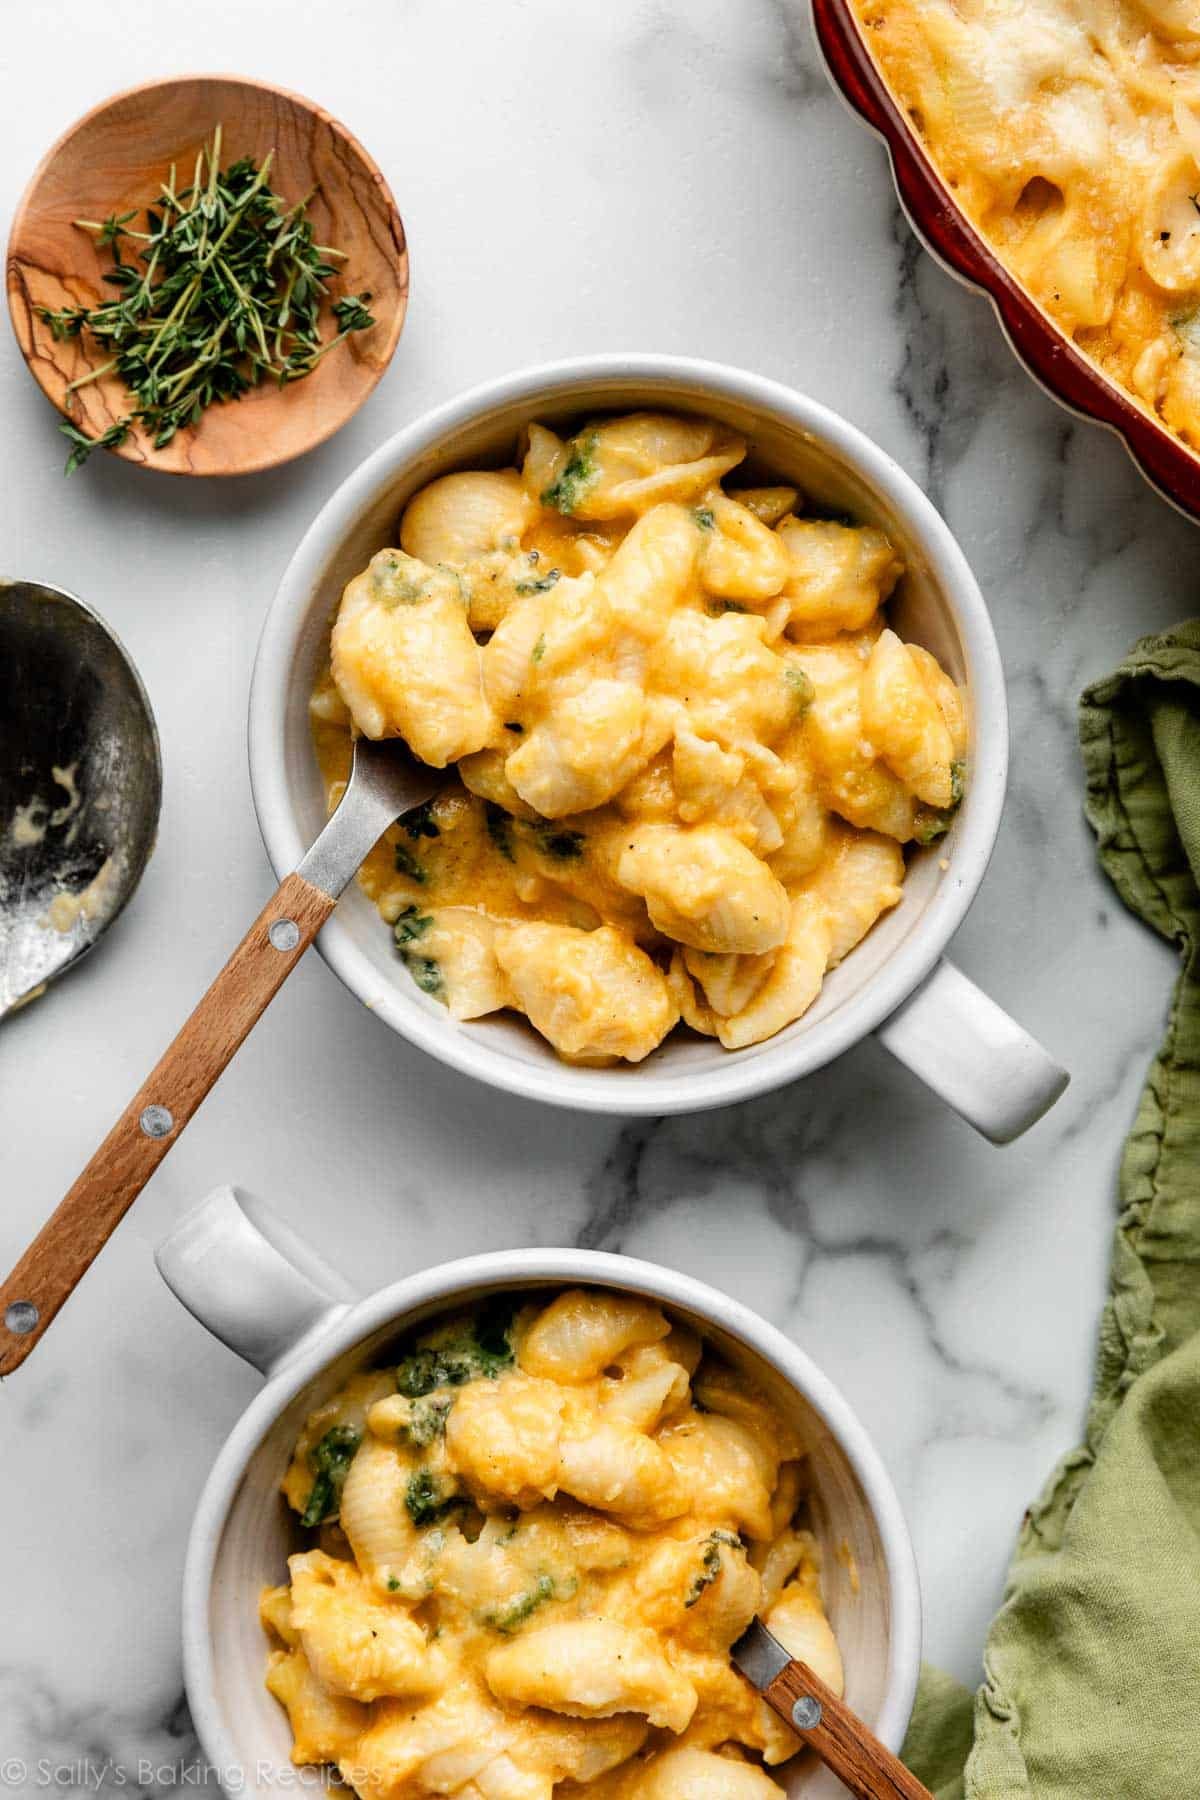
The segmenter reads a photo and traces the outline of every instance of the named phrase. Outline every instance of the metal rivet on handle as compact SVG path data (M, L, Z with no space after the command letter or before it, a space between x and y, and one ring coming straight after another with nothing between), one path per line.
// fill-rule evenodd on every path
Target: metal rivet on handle
M4 1316L4 1325L10 1333L21 1336L30 1334L37 1326L40 1316L38 1307L31 1302L20 1301L9 1304Z
M145 1135L155 1140L164 1137L172 1130L174 1122L172 1114L166 1106L154 1104L146 1107L142 1112L139 1120L140 1128Z
M268 937L271 944L279 952L289 952L295 949L300 940L300 929L295 921L287 918L277 920L269 926Z
M820 1702L813 1696L803 1696L794 1703L792 1710L792 1721L798 1730L811 1730L821 1723L822 1709Z

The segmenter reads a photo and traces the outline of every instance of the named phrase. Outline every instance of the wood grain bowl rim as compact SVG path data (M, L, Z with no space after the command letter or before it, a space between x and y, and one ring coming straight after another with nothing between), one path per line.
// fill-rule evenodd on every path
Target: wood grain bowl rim
M407 234L389 182L361 141L333 114L306 96L281 85L240 73L208 71L157 77L114 92L84 112L61 132L37 163L14 209L6 250L6 289L10 321L21 356L34 380L62 417L71 416L43 379L34 357L32 310L23 279L23 269L14 248L35 194L53 163L70 141L110 110L135 98L202 83L231 84L268 94L312 115L345 145L351 157L361 165L376 188L387 213L393 246L398 296L389 318L377 320L375 331L385 330L376 368L365 371L364 384L347 411L336 412L300 447L279 452L265 448L262 454L223 468L162 467L155 459L154 449L135 437L110 452L130 464L162 474L220 479L262 472L285 464L326 442L351 419L374 390L389 367L405 323L411 286ZM185 430L203 431L203 421Z
M1152 487L1190 519L1200 519L1200 456L1138 403L1086 356L1004 265L970 221L915 130L904 115L864 37L850 0L812 0L812 18L818 49L832 85L856 117L884 141L899 199L915 233L935 260L966 285L990 299L1008 343L1026 369L1049 396L1073 415L1102 425L1120 438L1134 463Z

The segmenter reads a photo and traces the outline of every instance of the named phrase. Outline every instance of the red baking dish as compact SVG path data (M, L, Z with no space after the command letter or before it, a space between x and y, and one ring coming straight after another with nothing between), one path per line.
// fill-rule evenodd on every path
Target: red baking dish
M953 275L990 297L1011 346L1032 375L1050 395L1074 413L1099 422L1119 434L1142 473L1168 499L1191 517L1200 519L1200 456L1128 395L1081 352L997 258L957 204L920 139L897 104L863 36L849 0L812 0L815 33L830 79L855 113L882 138L888 150L898 195L914 230L929 250Z

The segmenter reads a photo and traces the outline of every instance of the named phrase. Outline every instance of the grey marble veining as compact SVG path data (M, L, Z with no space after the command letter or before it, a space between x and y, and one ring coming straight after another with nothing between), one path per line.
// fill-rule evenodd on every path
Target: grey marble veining
M0 1789L83 1795L106 1766L148 1796L177 1792L196 1754L181 1696L177 1591L190 1512L219 1442L255 1390L254 1378L185 1316L156 1281L150 1251L185 1203L227 1178L272 1199L361 1287L473 1248L568 1241L638 1254L691 1270L734 1292L794 1334L852 1398L894 1472L918 1544L932 1657L971 1681L1022 1509L1079 1431L1105 1277L1118 1151L1164 1019L1174 959L1126 916L1098 872L1081 810L1076 697L1136 639L1195 608L1194 531L1146 487L1116 442L1058 410L1016 365L985 302L956 285L917 248L895 202L881 149L827 90L801 0L632 0L568 10L549 0L382 0L211 2L60 0L53 57L34 12L14 16L0 137L0 200L9 215L29 170L58 129L108 91L168 70L212 66L218 42L246 69L312 94L343 116L389 173L412 238L414 301L395 365L367 407L340 436L286 471L226 484L178 484L97 460L65 488L53 421L8 340L0 351L6 567L80 590L110 617L142 668L162 726L166 790L161 843L136 902L94 959L0 1032L0 1260L7 1265L69 1182L270 889L244 771L244 704L257 630L282 566L322 499L375 443L432 403L502 369L573 351L629 347L693 352L761 369L834 404L886 446L942 506L989 596L1006 661L1013 725L1012 792L991 872L954 948L958 962L1071 1065L1075 1082L1061 1105L1017 1147L991 1151L870 1043L795 1089L697 1119L627 1122L552 1115L464 1083L395 1039L314 960L291 981L32 1362L0 1391L0 1540L6 1545L0 1647Z

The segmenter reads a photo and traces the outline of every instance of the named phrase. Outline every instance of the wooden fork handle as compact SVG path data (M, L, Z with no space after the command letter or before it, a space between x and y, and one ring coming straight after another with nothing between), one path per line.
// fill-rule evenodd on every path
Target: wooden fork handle
M793 1658L762 1692L768 1703L859 1800L934 1800L928 1789L873 1735L861 1719L803 1662ZM807 1726L801 1722L810 1716L815 1721Z
M285 878L141 1088L0 1289L0 1376L11 1374L38 1344L61 1308L332 911L336 900L295 873Z

